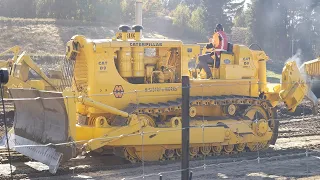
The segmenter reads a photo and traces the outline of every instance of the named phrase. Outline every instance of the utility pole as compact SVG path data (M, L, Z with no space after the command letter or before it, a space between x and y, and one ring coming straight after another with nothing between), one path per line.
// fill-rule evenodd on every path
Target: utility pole
M189 118L189 105L190 89L189 76L182 76L182 151L181 170L182 168L181 175L181 180L189 180L189 133L190 135L189 128L190 124L189 123L190 119Z

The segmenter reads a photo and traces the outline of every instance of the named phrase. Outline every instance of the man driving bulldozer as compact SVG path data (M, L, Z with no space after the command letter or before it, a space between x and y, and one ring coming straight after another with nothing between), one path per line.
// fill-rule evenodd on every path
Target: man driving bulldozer
M214 60L211 56L215 55L216 62L215 63L215 68L219 68L220 64L220 59L221 51L227 51L228 45L228 40L225 32L224 31L223 27L221 24L217 24L215 29L215 33L213 34L212 43L210 39L209 42L210 43L206 45L206 49L214 49L214 51L207 53L203 55L199 56L199 62L198 67L204 69L207 75L207 79L211 79L213 78L212 73L208 65L208 63L212 64Z

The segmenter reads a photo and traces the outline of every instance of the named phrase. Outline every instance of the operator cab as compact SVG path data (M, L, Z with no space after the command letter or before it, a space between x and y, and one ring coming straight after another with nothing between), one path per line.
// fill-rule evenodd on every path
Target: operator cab
M214 79L228 80L243 79L251 79L255 77L257 64L255 65L256 62L253 60L256 53L251 50L247 47L243 45L235 44L229 42L227 51L222 51L220 59L220 66L217 68L215 68L216 59L215 55L211 57L214 59L212 63L209 63L209 67L211 70ZM191 76L196 79L206 79L207 76L204 69L200 70L196 69L195 72L190 72ZM204 48L202 50L202 54L213 52Z
M214 54L212 57L214 60L212 62L208 63L210 70L211 68L212 74L214 79L220 79L220 69L221 65L226 64L234 64L234 59L233 44L229 42L228 45L227 51L221 51L220 64L217 69L216 67L215 69L216 65L215 65L217 62L216 57ZM215 50L211 49L206 50L208 49L203 48L202 53L203 54L211 53L211 52ZM206 75L203 69L200 73L200 77L201 79L205 79Z

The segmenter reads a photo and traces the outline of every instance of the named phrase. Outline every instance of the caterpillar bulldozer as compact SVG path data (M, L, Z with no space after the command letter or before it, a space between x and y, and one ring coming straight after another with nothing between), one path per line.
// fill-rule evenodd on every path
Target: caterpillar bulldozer
M202 48L200 44L183 44L181 40L159 39L149 39L141 38L142 26L121 26L118 38L93 40L80 35L75 36L67 43L66 57L62 71L63 75L61 83L64 88L62 92L57 92L15 88L9 89L11 95L14 99L25 98L14 102L16 110L14 126L14 135L10 139L10 147L27 156L48 165L50 173L56 173L59 164L69 160L82 152L91 152L103 154L112 154L126 159L131 162L168 160L178 158L181 154L181 136L182 118L181 105L182 91L181 82L182 76L190 76L190 157L216 155L214 154L262 150L275 143L278 135L279 122L276 118L276 107L279 102L283 102L290 111L294 111L306 96L317 108L317 98L311 89L311 83L299 69L305 69L308 73L312 68L318 73L319 69L313 67L319 63L311 63L300 68L294 61L287 62L283 68L281 84L267 84L266 65L269 58L263 50L253 50L243 45L229 43L229 50L221 54L220 68L211 68L215 79L204 79L202 75L194 72L190 66L190 62L197 61Z
M13 53L13 57L7 60L0 60L0 68L4 68L8 69L10 77L9 82L5 85L4 98L9 98L9 94L7 90L9 88L32 88L42 90L57 90L61 80L61 76L58 71L50 71L47 76L25 51L20 54L21 50L20 46L14 46L5 51L0 54L1 57L9 53Z

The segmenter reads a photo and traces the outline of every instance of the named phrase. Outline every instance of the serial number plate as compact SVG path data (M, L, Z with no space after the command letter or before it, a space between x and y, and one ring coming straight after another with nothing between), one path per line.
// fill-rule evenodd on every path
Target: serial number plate
M127 34L127 38L130 39L135 39L135 33L133 32L128 32ZM116 35L117 39L122 39L122 32L117 32Z
M167 87L163 88L159 87L155 87L151 88L145 88L145 92L164 92L177 91L177 88L175 87Z

